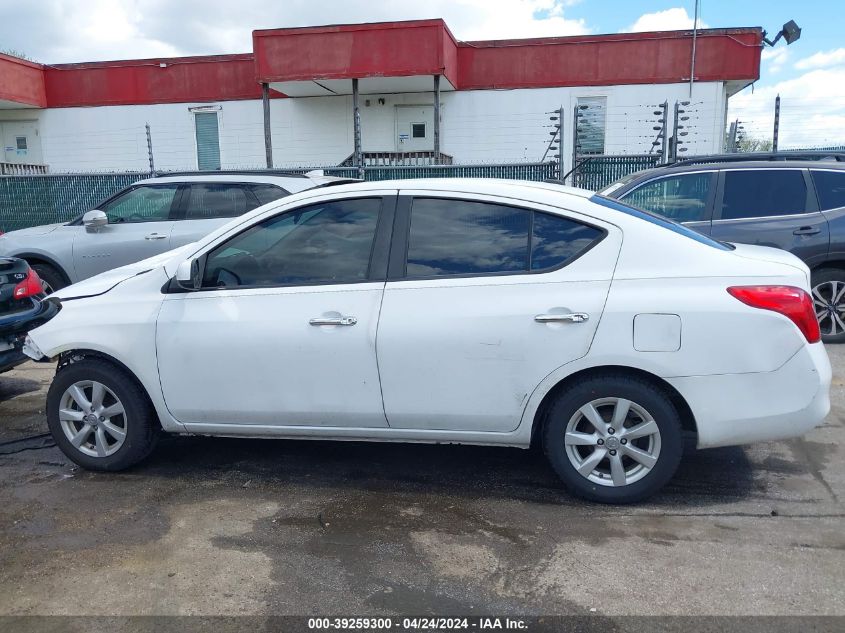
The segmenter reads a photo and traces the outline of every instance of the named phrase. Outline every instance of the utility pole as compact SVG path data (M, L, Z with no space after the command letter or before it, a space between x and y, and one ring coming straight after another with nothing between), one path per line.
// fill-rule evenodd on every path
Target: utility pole
M736 141L737 139L737 130L739 122L738 119L733 122L731 122L729 130L727 146L726 149L727 153L736 153L737 149Z
M354 155L353 164L357 167L358 177L362 180L366 177L362 158L360 113L359 106L359 91L358 78L352 78L353 98L353 128L354 150Z
M779 126L780 108L780 103L781 99L779 94L778 94L775 101L774 122L773 133L773 137L772 148L774 152L778 151Z
M150 173L153 174L155 173L154 160L152 143L151 136L151 131L149 123L145 124L149 164Z

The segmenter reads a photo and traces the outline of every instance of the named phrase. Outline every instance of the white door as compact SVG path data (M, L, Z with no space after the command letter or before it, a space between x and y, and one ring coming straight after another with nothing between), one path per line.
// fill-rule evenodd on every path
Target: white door
M178 204L180 184L138 185L103 205L101 209L108 216L109 224L91 231L80 226L74 239L73 256L77 277L81 280L111 269L139 261L169 250L171 234L174 223L171 218Z
M419 105L421 106L396 106L396 127L397 131L396 150L400 152L425 151L433 151L434 147L433 134L433 116L434 110L433 106Z
M563 217L492 203L478 203L445 198L415 198L410 210L405 279L387 282L382 306L378 337L378 354L386 416L391 428L431 428L451 430L507 432L517 427L530 394L550 372L587 353L600 318L621 243L618 229L596 227ZM394 240L392 248L406 250Z
M5 121L0 124L0 138L3 144L3 162L23 164L42 164L42 156L40 140L36 121Z
M385 281L373 279L370 262L383 198L371 197L351 200L332 200L287 211L254 225L214 247L205 258L202 291L166 295L157 323L157 351L162 388L168 409L182 423L352 427L386 427L375 354L375 335Z

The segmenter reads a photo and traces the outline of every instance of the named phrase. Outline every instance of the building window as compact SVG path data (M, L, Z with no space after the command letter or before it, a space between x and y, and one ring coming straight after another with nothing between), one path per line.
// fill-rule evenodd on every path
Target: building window
M16 146L17 150L21 150L25 151L28 149L27 144L27 137L23 136L16 136Z
M577 141L576 153L580 156L585 155L599 155L605 153L606 114L607 104L607 97L584 97L577 99L578 112Z
M195 125L197 156L197 165L199 170L219 170L221 166L219 139L219 129L217 112L195 112Z
M426 138L426 123L411 123L412 138Z

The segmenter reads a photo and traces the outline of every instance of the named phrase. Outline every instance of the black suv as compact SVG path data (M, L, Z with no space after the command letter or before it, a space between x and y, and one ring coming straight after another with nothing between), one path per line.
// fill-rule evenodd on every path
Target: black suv
M845 163L834 161L799 161L714 162L701 164L679 164L638 172L609 185L599 193L683 223L700 232L722 241L772 246L792 252L807 264L812 272L813 297L824 342L845 342Z

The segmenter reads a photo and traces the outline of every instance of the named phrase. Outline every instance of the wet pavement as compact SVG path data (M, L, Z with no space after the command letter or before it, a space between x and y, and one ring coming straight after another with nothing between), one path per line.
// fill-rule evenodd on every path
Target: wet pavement
M539 451L476 447L174 437L164 438L150 460L129 472L103 475L79 470L43 438L9 444L13 440L45 433L44 398L54 367L30 363L0 377L0 512L0 614L132 615L185 614L206 615L448 613L473 614L845 615L845 346L828 348L834 365L833 410L824 425L802 439L690 453L667 489L648 503L633 507L611 507L582 503L563 491Z

